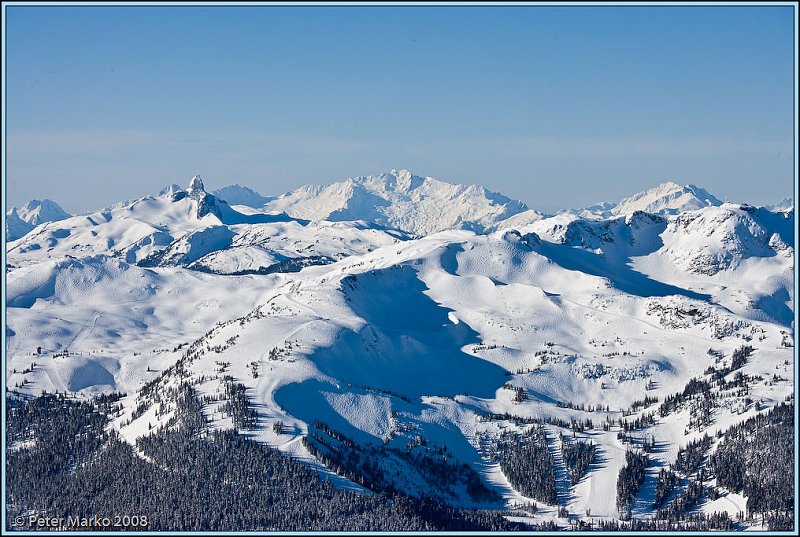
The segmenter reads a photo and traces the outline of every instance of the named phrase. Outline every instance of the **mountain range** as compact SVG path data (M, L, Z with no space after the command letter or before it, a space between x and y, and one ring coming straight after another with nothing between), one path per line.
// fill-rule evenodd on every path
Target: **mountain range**
M325 186L309 185L276 197L264 196L250 188L234 184L214 190L212 196L229 204L247 207L271 214L284 213L296 219L338 221L363 221L420 235L451 229L466 229L481 232L529 224L549 215L531 209L524 203L487 190L482 186L453 184L428 177L417 176L407 170L393 170L376 176L357 177ZM720 200L702 188L692 185L681 186L673 182L666 182L615 203L605 202L582 209L566 209L562 211L590 218L605 218L633 213L638 211L661 215L674 215L687 211L722 205ZM13 208L6 215L7 239L10 243L26 234L39 224L71 217L52 200L32 200L21 209ZM793 200L788 197L765 208L774 212L793 209ZM171 184L160 191L156 197L170 196L185 190L177 184ZM116 203L109 210L128 205L137 200Z
M431 498L459 508L519 509L508 519L542 527L625 519L658 520L662 508L678 518L723 513L730 522L740 511L755 512L753 500L763 490L783 490L786 473L763 471L772 481L748 473L740 487L722 463L740 428L793 399L795 208L725 203L697 186L666 183L618 202L548 215L481 187L452 184L394 169L388 173L297 190L272 198L236 184L207 193L202 178L90 214L69 216L54 210L13 210L7 215L34 227L7 245L7 389L25 396L59 391L82 396L123 392L110 427L135 447L149 435L167 435L184 424L187 400L199 409L198 436L231 429L304 463L341 489ZM739 530L754 527L764 519L737 522Z

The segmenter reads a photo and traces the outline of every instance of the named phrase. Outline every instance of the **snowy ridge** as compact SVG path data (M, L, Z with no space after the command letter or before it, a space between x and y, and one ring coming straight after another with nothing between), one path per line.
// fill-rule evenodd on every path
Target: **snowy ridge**
M665 240L670 243L668 249L676 263L693 272L713 275L726 268L731 268L749 257L769 257L777 255L792 256L794 240L793 213L773 213L762 208L727 204L722 207L696 212L685 213L673 219L668 227Z
M283 195L265 205L267 209L285 212L294 217L315 220L363 220L421 235L449 229L468 229L480 232L495 226L500 222L513 216L529 210L525 204L488 191L481 186L467 186L447 183L428 177L417 176L406 170L393 171L375 176L353 178L326 186L306 186Z
M339 226L316 224L306 230L307 222L292 219L285 215L257 212L240 213L224 202L205 192L200 177L195 177L188 191L174 185L164 189L159 197L145 197L117 207L44 225L9 246L8 253L12 268L67 256L83 256L106 255L145 266L186 266L213 252L218 252L213 261L209 259L201 263L204 271L255 272L274 264L276 255L281 260L319 256L340 257L404 239L405 234L398 232L363 229L365 225L343 223ZM232 264L223 260L227 255L220 252L234 246L238 260ZM295 238L289 245L277 235L289 231ZM335 242L316 251L322 237ZM260 258L265 256L273 262L265 266ZM252 248L248 254L241 255L245 248Z
M605 217L629 214L636 212L645 212L662 215L674 215L687 211L696 210L701 208L722 205L721 201L702 188L692 185L681 186L673 182L665 182L653 188L646 190L624 199L617 203L603 202L584 209L570 212L583 216L590 216Z
M699 209L705 207L722 205L721 201L703 189L693 185L681 186L672 182L667 182L631 197L624 199L610 211L614 214L626 214L639 211L661 214L675 214L686 211Z

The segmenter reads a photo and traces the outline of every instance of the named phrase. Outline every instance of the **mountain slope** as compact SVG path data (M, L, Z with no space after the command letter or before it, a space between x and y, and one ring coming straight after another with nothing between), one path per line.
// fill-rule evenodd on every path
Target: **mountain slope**
M21 218L18 213L18 209L15 207L8 212L6 216L6 241L9 242L16 240L24 236L28 233L35 227Z
M551 250L552 260L575 270L606 277L622 290L635 293L673 294L713 301L747 318L766 320L790 326L793 320L794 272L794 211L776 213L746 205L724 204L664 217L642 212L604 219L584 218L568 213L540 220L519 230L536 233L549 242L571 247L574 254L566 257L557 250Z
M62 221L46 223L8 247L8 259L15 264L33 263L47 259L56 259L66 256L86 256L102 254L110 254L132 262L139 261L153 251L159 250L183 233L221 222L213 213L198 218L197 202L188 197L186 192L180 192L174 197L146 197L113 209L106 209L95 213L71 217Z
M596 424L577 436L596 443L604 455L591 474L597 486L570 488L570 510L615 518L618 512L601 476L615 476L624 462L625 440L599 426L603 419L617 420L644 393L664 399L715 364L710 348L728 357L746 341L756 349L757 357L742 370L748 375L770 375L792 356L779 325L744 319L708 301L684 296L624 292L604 277L584 273L553 261L555 250L562 256L581 255L576 247L551 243L533 235L506 233L479 235L463 232L448 232L379 249L357 257L264 281L263 300L248 314L217 324L183 351L166 355L160 363L173 365L151 375L153 382L126 403L128 410L115 424L129 440L148 430L147 423L167 424L175 401L159 396L165 410L158 413L152 394L167 394L182 381L191 381L200 397L226 393L226 382L242 383L251 408L258 409L256 425L244 426L252 437L309 460L315 456L297 440L323 434L327 427L369 449L406 449L420 457L446 446L450 457L477 471L483 483L508 500L526 500L494 472L497 467L478 448L481 438L521 429L506 419L485 417L510 414L551 420L547 430L555 438L566 429L553 423L592 419ZM792 390L790 383L751 384L750 403L730 392L713 408L714 423L697 429L688 408L660 419L646 431L665 442L664 449L652 455L660 466L672 463L686 428L686 440L711 434L758 412L751 400L779 401ZM416 466L387 452L385 477L406 493L447 494ZM210 427L232 428L238 418L223 410L224 398L203 409ZM32 380L47 383L47 364ZM540 503L540 513L555 513L556 507ZM509 386L522 389L523 398L518 402ZM592 409L609 407L603 411L569 408L574 403ZM474 504L466 494L457 503Z

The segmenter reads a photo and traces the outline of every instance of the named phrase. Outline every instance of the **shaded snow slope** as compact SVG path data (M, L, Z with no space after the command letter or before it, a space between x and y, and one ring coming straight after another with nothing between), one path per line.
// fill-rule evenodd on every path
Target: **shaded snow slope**
M34 227L34 226L20 218L17 208L13 208L6 214L6 241L10 242L19 239L31 231Z

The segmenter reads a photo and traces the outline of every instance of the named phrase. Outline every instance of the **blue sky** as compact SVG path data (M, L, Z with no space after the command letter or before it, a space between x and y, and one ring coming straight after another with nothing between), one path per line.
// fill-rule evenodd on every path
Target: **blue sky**
M155 192L171 182L186 183L193 174L201 173L209 190L237 181L270 196L310 183L319 184L401 168L453 182L478 183L542 210L586 206L602 200L615 200L667 180L700 185L724 200L769 203L793 193L793 14L791 6L697 6L569 6L288 7L250 6L231 7L13 6L7 7L7 205L19 205L31 198L49 197L75 213Z

